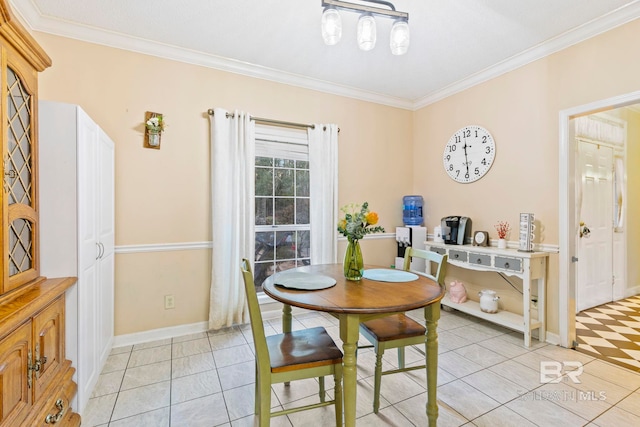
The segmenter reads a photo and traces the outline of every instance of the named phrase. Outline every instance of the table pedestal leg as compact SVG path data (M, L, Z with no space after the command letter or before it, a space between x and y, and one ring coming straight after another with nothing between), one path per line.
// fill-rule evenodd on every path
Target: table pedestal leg
M286 333L291 332L292 316L292 309L290 305L284 304L283 307L282 325L283 333Z
M359 315L354 315L342 314L339 316L340 322L340 336L343 343L343 385L344 411L345 427L355 427L356 411L356 390L357 384L356 357L357 343L359 336Z
M287 333L291 332L292 326L291 327L292 321L292 309L290 305L286 304L283 305L282 327L283 333ZM284 385L288 387L290 384L290 382L285 382Z
M437 324L440 317L440 303L436 302L425 307L424 312L426 323L427 334L426 351L427 399L426 412L430 427L436 427L438 415L437 396L437 378L438 356L438 347Z

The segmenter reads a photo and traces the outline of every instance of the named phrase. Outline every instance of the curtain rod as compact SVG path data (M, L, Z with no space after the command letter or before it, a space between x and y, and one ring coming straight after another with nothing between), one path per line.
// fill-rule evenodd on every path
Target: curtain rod
M255 117L251 117L251 120L253 120L257 123L265 124L270 125L278 125L295 128L308 128L315 129L315 124L305 124L283 121L263 118ZM214 109L208 109L208 115L214 115ZM227 112L226 115L227 118L234 116L234 113Z

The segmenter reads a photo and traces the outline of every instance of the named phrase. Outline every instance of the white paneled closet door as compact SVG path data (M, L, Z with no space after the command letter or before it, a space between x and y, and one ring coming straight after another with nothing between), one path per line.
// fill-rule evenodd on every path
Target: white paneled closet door
M75 366L78 391L73 407L82 415L112 347L114 330L114 144L102 129L77 105L41 101L39 105L41 149L40 177L41 185L41 221L45 226L41 234L41 271L43 275L55 277L66 276L78 276L77 284L67 295L67 334L66 338L67 354Z
M97 179L98 193L100 197L97 208L98 226L98 241L101 251L99 258L98 281L100 285L99 292L100 310L99 317L101 321L98 327L98 347L101 351L98 357L100 362L105 362L111 350L114 333L114 272L115 264L114 260L115 230L114 181L115 183L114 169L115 157L114 144L102 129L98 128Z

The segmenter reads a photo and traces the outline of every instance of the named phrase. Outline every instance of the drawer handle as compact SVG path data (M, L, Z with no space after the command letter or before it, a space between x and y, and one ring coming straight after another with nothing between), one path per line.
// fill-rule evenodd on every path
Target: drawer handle
M505 262L504 266L506 267L504 268L509 268L510 264L507 262Z
M454 254L454 258L457 258L455 259L459 258L459 254Z
M480 258L478 258L477 261L478 264L482 264L482 259Z
M62 399L58 399L55 404L56 408L59 410L57 414L54 415L48 414L45 419L45 423L48 424L55 424L57 423L63 418L65 409L64 407L64 403Z

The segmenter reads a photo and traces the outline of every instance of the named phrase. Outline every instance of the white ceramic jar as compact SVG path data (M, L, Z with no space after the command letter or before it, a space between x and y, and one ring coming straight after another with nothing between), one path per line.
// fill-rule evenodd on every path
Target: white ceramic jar
M496 313L498 310L498 306L499 296L497 296L495 291L491 290L483 290L478 293L480 300L480 307L483 312L490 313Z

